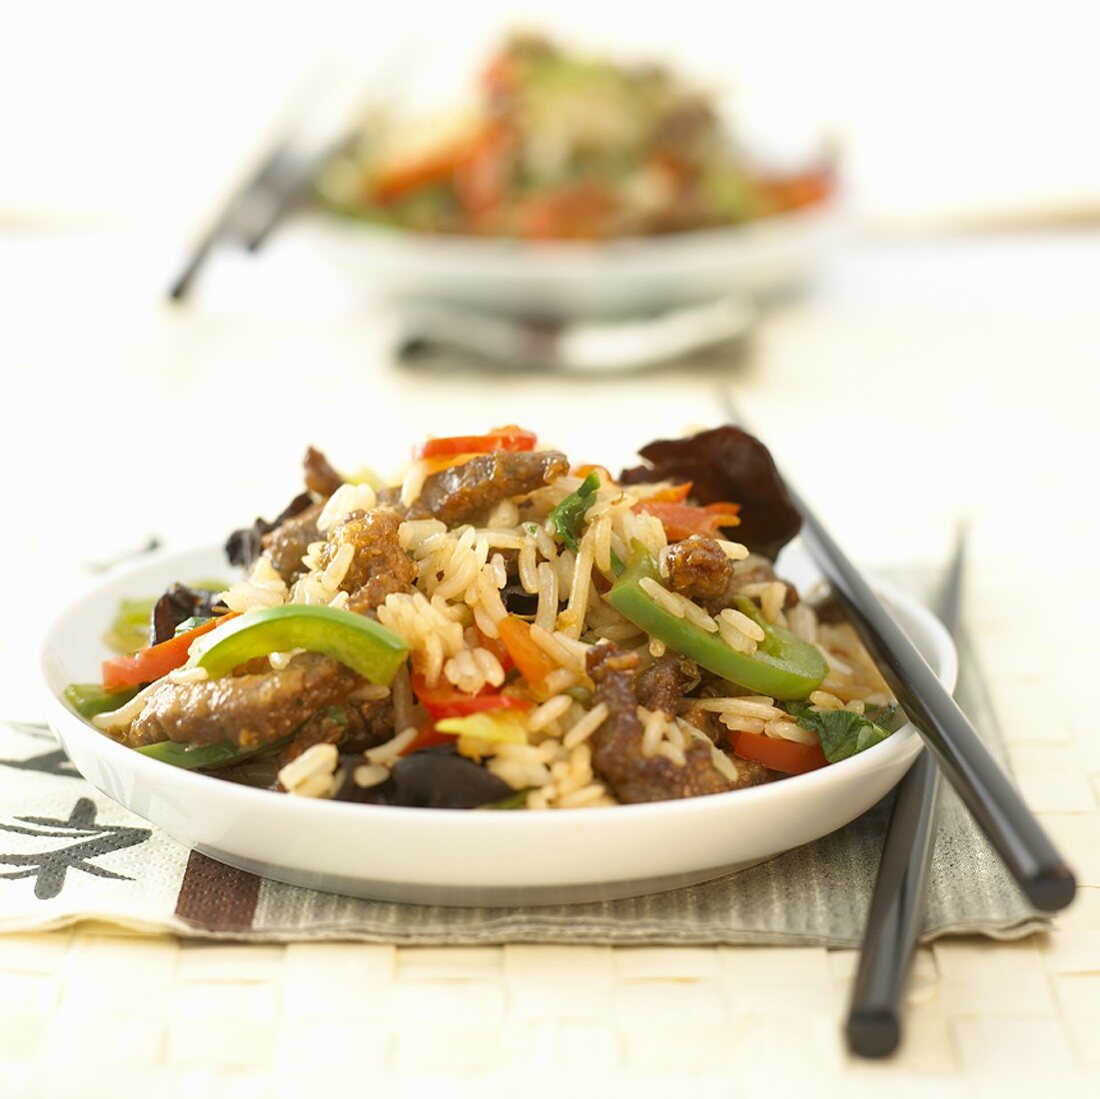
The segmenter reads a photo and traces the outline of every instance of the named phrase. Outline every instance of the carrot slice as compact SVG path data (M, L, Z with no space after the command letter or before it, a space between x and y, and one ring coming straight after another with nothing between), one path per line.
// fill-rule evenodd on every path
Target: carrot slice
M735 755L745 759L757 761L773 770L790 774L800 774L826 766L828 762L819 744L806 744L749 732L729 733L729 741Z
M695 534L718 538L722 527L739 525L740 505L733 503L717 503L701 507L677 503L666 503L644 500L636 505L635 510L654 515L661 521L669 540L678 541Z
M531 638L531 628L528 623L513 615L510 615L497 624L500 637L515 665L531 687L538 689L543 686L548 675L558 667L553 661Z

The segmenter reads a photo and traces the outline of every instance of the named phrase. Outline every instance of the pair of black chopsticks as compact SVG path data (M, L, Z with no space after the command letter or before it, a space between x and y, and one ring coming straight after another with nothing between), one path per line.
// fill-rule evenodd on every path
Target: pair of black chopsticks
M294 206L304 193L310 177L309 168L293 155L289 138L281 135L263 155L245 180L229 197L210 225L196 242L182 268L169 287L168 296L172 301L182 301L189 293L201 269L220 243L239 243L252 252L258 251L278 224Z
M900 785L870 912L847 1031L852 1051L865 1056L883 1056L895 1050L900 1036L900 1000L923 915L924 891L932 844L938 776L942 772L972 814L1031 903L1042 911L1057 911L1071 904L1076 889L1075 877L952 698L913 645L788 480L787 489L803 518L802 539L894 694L929 748ZM959 552L948 586L947 609L951 618L958 618L963 560ZM740 420L729 392L723 386L719 396L733 423Z
M358 118L363 106L361 79L358 74L327 66L298 82L275 117L263 152L222 204L210 224L194 244L187 259L167 291L171 301L180 302L189 294L201 269L219 245L232 244L256 253L281 223L307 198L320 166L351 142L357 130L349 121Z

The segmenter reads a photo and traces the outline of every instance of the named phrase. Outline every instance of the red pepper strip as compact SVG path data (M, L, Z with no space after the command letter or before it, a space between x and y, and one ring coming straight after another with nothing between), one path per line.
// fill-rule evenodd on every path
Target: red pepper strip
M473 695L462 692L447 682L442 682L430 687L421 675L413 674L411 678L413 690L419 702L427 709L434 719L467 716L474 713L502 710L529 710L532 706L531 701L508 694L504 694L487 687Z
M740 505L732 503L717 503L701 507L678 503L653 503L642 501L635 506L635 510L651 514L660 519L670 540L678 541L696 534L712 537L719 537L721 528L740 525L739 515Z
M413 448L413 459L429 459L467 454L474 455L500 450L517 452L533 450L537 441L536 435L515 425L509 425L480 436L460 436L429 439Z
M195 639L222 624L238 616L238 612L229 612L184 633L130 655L117 657L104 661L102 667L104 688L111 690L152 682L187 662L189 648Z
M800 774L826 766L828 762L819 744L806 744L749 732L730 733L728 738L734 754L742 758L760 762L770 769L790 774Z

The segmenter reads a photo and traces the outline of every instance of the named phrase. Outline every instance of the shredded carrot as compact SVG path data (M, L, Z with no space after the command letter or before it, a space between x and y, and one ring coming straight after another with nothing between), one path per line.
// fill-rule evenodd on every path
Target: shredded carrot
M509 615L498 624L500 637L515 665L531 687L537 690L542 688L548 675L558 667L551 659L531 638L531 629L528 623L513 615Z
M636 505L636 510L656 516L661 522L669 539L673 541L681 540L695 534L712 537L718 537L722 528L739 525L740 504L722 502L700 507L678 503L655 503L645 500Z

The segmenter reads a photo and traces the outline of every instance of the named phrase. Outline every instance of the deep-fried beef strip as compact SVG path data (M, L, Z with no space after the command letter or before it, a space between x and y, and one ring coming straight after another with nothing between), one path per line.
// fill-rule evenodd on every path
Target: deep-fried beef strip
M246 568L251 567L259 557L263 549L263 541L264 537L287 521L311 507L313 500L308 492L303 492L294 498L286 508L271 523L259 516L253 523L251 527L238 529L232 532L226 542L224 548L230 564Z
M408 508L408 519L438 518L450 526L465 522L503 500L534 491L568 472L569 464L565 455L556 451L526 452L497 451L478 456L463 464L436 473L426 478L418 499Z
M736 587L736 572L734 563L725 553L715 539L698 535L692 536L669 547L666 557L669 583L672 590L697 602L712 614L730 606Z
M357 509L332 527L320 556L320 566L326 568L344 545L352 545L354 552L353 559L339 587L349 593L348 609L364 614L375 610L392 593L409 591L416 576L416 565L400 546L397 535L402 520L396 512L387 508L376 508L366 512Z
M327 498L344 482L332 468L322 453L310 446L303 460L304 479L308 490L296 496L272 522L258 517L251 526L232 532L225 545L225 551L231 564L247 568L254 564L267 544L263 539L288 521L309 509L316 497Z
M634 675L633 688L638 702L651 711L659 710L671 716L676 716L681 698L699 684L699 671L694 662L676 653L668 652L646 666L639 668Z
M312 503L300 513L288 519L263 537L263 552L270 558L272 565L288 585L305 571L302 559L311 543L322 540L322 536L317 527L317 521L323 508L323 503Z
M778 579L770 562L765 557L751 556L737 566L726 555L716 540L705 536L694 535L670 546L666 557L669 583L672 590L697 602L712 615L731 605L735 595L749 585ZM786 589L784 607L792 606L799 600L794 586L784 582Z
M334 494L345 481L332 467L323 453L310 446L307 450L303 463L306 487L315 497L326 498Z
M694 739L685 752L686 763L681 767L662 755L647 757L642 754L643 728L637 714L633 678L640 661L636 654L623 652L611 642L601 642L588 651L587 670L596 684L595 702L607 704L609 715L593 735L593 767L621 803L631 803L666 800L723 792L735 787L714 767L711 745Z
M278 767L284 766L316 744L329 743L338 744L342 753L360 753L377 746L392 738L394 734L394 712L391 700L385 699L363 702L349 701L339 705L326 707L309 718L294 738L279 754Z
M322 708L342 702L362 681L356 673L331 658L312 653L299 654L285 669L178 685L167 681L151 696L129 730L128 742L133 748L166 740L202 744L232 742L249 749L285 737Z

